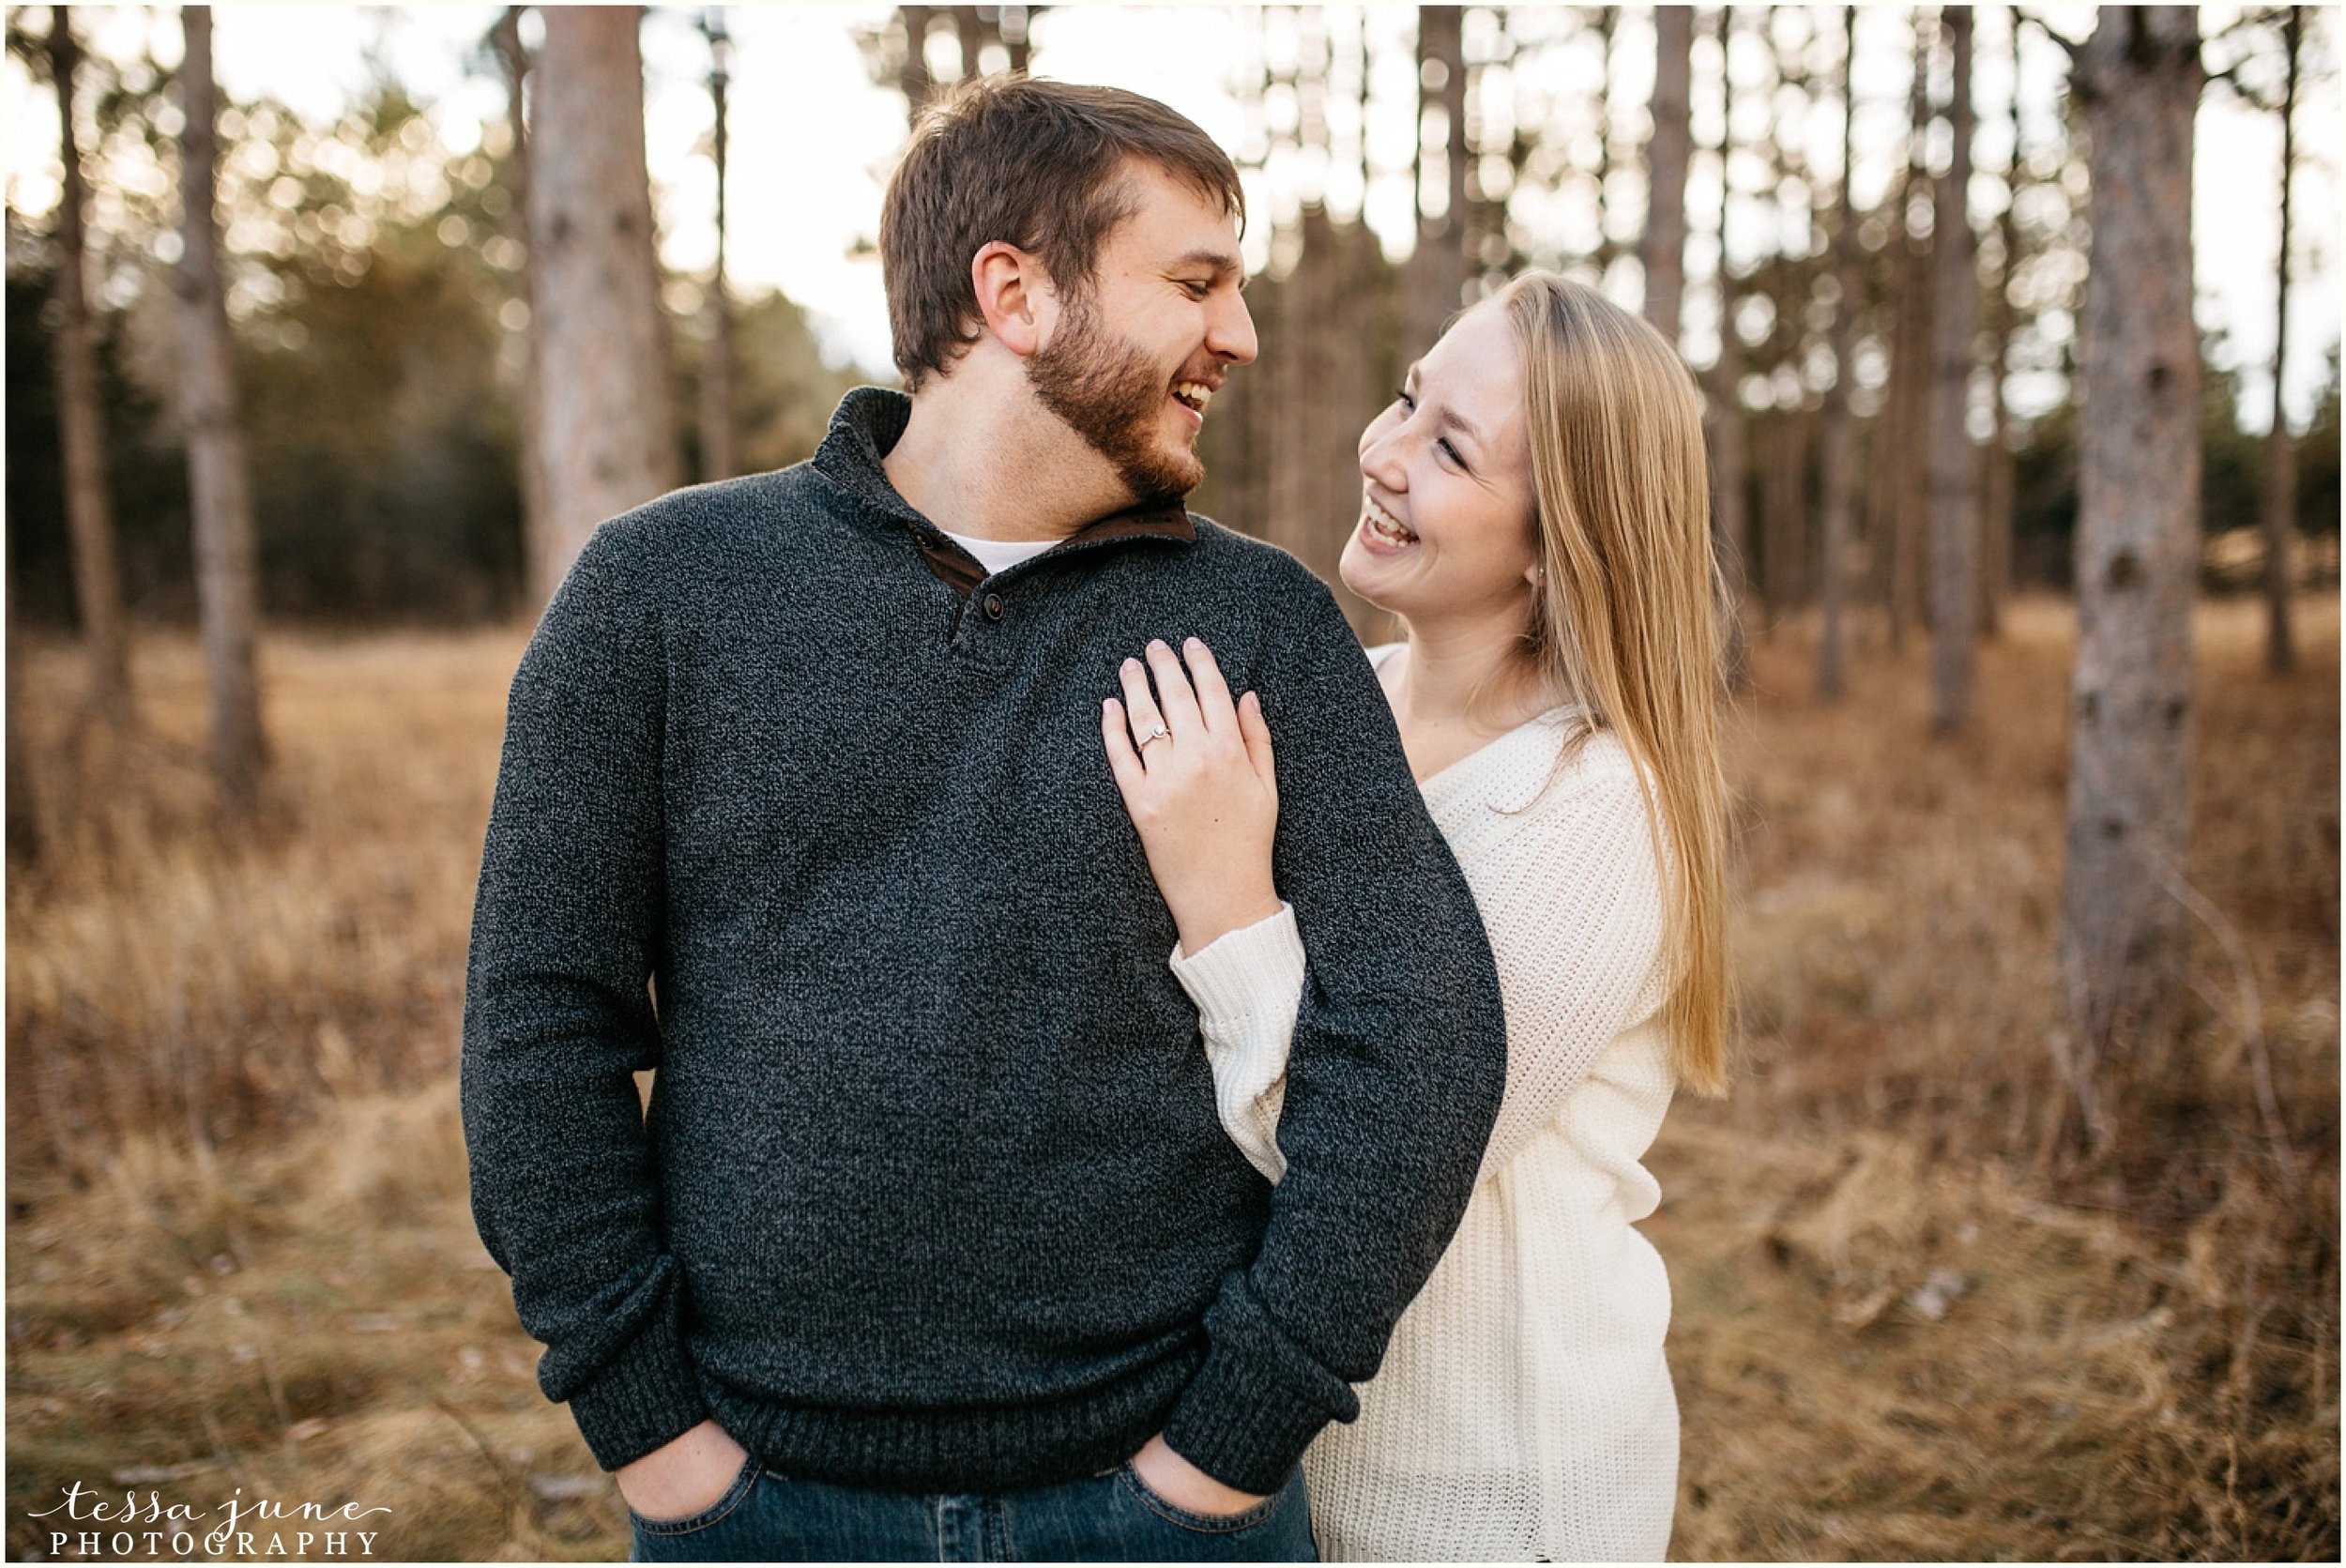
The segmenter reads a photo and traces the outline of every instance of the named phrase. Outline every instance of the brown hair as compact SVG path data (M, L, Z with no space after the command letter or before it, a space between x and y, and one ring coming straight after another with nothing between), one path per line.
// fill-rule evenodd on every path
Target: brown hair
M971 277L971 259L984 245L1000 240L1034 254L1071 300L1084 298L1105 236L1133 211L1133 198L1120 173L1130 158L1151 161L1242 221L1245 208L1238 174L1227 155L1192 121L1158 101L1121 89L1041 81L1009 73L976 79L948 90L923 112L884 196L879 239L895 361L912 390L932 372L941 374L978 336L979 311Z
M1723 1089L1731 987L1727 953L1728 804L1718 712L1722 597L1709 525L1709 482L1699 393L1683 361L1654 327L1590 289L1552 273L1530 271L1498 294L1522 351L1527 421L1535 486L1535 550L1545 581L1533 590L1526 655L1582 704L1592 723L1617 735L1641 772L1668 890L1665 946L1674 982L1663 1011L1677 1080L1702 1093Z

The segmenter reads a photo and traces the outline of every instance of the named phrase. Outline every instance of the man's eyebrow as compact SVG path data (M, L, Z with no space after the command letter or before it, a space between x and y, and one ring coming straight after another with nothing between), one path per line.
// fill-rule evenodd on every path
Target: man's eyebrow
M1178 257L1170 266L1169 271L1199 266L1210 268L1217 280L1234 274L1243 277L1243 264L1236 252L1213 248L1201 247Z

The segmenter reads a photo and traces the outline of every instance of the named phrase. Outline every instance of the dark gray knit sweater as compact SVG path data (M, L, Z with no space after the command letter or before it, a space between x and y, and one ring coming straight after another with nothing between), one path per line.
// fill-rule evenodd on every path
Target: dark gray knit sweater
M1145 535L1073 542L987 578L968 601L922 562L947 542L890 487L878 462L908 417L900 395L851 393L811 464L671 495L599 528L547 610L516 675L475 913L464 1031L463 1102L478 1223L544 1354L541 1386L571 1410L602 1464L617 1469L710 1416L773 1469L885 1490L992 1492L1096 1474L1155 1434L1229 1485L1273 1491L1323 1423L1343 1418L1460 1217L1502 1088L1503 1020L1493 964L1467 886L1422 806L1372 672L1326 589L1287 555L1194 518L1195 540ZM1310 966L1279 1134L1290 1172L1274 1192L1221 1133L1194 1009L1167 967L1177 936L1108 771L1097 727L1122 657L1196 633L1240 689L1258 690L1276 738L1281 802L1274 875L1297 910ZM658 1068L647 1119L630 1073Z

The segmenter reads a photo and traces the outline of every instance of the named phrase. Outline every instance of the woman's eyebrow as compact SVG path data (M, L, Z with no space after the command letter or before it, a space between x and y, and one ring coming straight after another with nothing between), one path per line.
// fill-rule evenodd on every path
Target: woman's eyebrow
M1465 436L1478 448L1486 444L1482 433L1477 426L1452 408L1446 406L1441 410L1440 420Z

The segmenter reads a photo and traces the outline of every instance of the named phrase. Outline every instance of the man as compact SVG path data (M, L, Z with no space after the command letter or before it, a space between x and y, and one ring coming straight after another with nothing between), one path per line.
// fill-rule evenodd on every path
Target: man
M1503 1025L1491 960L1465 883L1422 806L1373 676L1330 595L1291 559L1183 511L1211 395L1256 353L1234 230L1242 207L1236 170L1197 127L1154 101L1109 90L998 78L962 91L926 117L888 190L880 237L904 395L852 392L810 464L670 495L601 527L549 607L516 677L477 906L467 995L464 1096L478 1221L545 1354L540 1372L631 1503L638 1557L1308 1558L1312 1550L1295 1460L1326 1421L1343 1418L1464 1207L1503 1079ZM1280 723L1276 898L1172 918L1153 884L1101 749L1101 707L1129 652L1164 662L1195 633ZM1274 1193L1221 1133L1193 1005L1166 958L1266 919L1300 918L1310 964L1280 1134L1289 1170ZM631 1073L658 1067L647 1116Z

